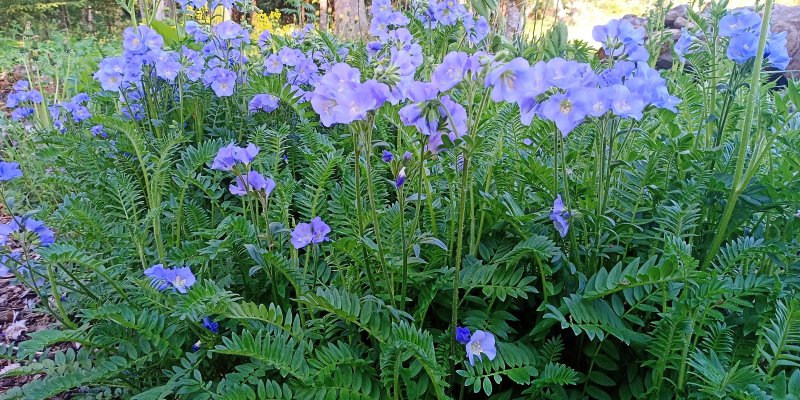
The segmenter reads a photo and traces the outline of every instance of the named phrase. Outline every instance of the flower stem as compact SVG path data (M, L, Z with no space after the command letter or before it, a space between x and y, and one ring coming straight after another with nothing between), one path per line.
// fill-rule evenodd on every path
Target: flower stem
M714 258L727 234L728 225L739 197L749 182L752 175L749 170L744 179L746 157L753 121L755 100L761 88L761 72L767 36L769 32L769 23L772 11L774 0L766 0L758 47L755 58L749 93L746 104L744 125L739 143L739 150L732 185L720 223L702 264L702 267L707 267ZM748 168L758 168L757 159Z

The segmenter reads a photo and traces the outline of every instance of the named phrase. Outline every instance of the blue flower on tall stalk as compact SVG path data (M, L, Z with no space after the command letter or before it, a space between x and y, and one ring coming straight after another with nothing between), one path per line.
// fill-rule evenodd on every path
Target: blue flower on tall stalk
M165 269L162 264L157 264L145 270L144 275L150 278L152 286L162 291L171 286L176 291L182 294L187 293L188 289L196 283L196 278L189 267L182 267L169 269Z
M466 350L469 361L471 365L475 366L475 359L476 357L479 361L484 353L490 361L494 360L497 356L497 352L495 340L495 336L491 333L480 330L476 330L471 336L469 340L466 344Z
M463 52L450 52L445 56L443 61L434 71L431 77L431 81L437 88L439 92L444 92L449 90L462 81L465 75L467 63L469 56Z
M528 92L530 83L532 82L529 62L523 58L515 58L507 63L497 66L487 74L485 82L486 87L493 86L491 93L491 99L496 102L504 101L509 102L515 102Z
M553 206L553 210L550 215L550 218L553 222L555 228L560 235L563 239L567 234L569 229L569 221L568 223L569 212L567 211L560 194L559 194L555 200Z
M587 114L589 107L584 91L580 89L576 89L567 92L554 94L541 105L541 115L548 120L553 121L564 137L565 137L576 127L583 122Z
M299 223L291 233L291 243L295 249L300 249L305 247L310 244L318 244L329 240L326 235L332 231L326 223L322 221L320 217L316 217L309 223Z

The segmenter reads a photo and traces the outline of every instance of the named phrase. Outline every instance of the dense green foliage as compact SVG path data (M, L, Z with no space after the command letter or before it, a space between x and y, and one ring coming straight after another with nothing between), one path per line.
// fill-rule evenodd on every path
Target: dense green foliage
M0 157L20 162L24 177L3 183L1 191L15 215L34 212L57 232L56 244L38 249L44 280L39 290L60 302L52 307L61 327L35 333L17 349L0 345L0 357L23 364L6 375L45 375L0 396L4 399L45 399L70 390L76 398L191 399L416 399L420 398L573 399L800 399L800 185L800 91L796 83L779 89L758 73L752 87L753 64L733 64L720 46L706 46L687 57L694 68L663 71L671 92L682 99L677 112L650 108L641 120L608 118L579 126L565 138L544 119L523 126L518 105L487 101L489 89L467 82L452 94L468 109L470 134L436 154L425 153L422 135L399 122L398 106L386 105L352 126L323 127L308 102L299 102L279 76L263 77L259 66L250 66L248 84L231 97L218 98L210 91L181 92L179 101L166 88L148 103L150 118L140 122L120 118L118 95L99 91L99 84L86 80L77 87L93 91L92 121L104 126L110 138L93 137L88 125L73 125L62 134L43 121L28 129L8 122ZM262 150L251 166L278 182L267 204L229 194L230 174L210 168L219 149L231 142L257 144ZM508 59L519 56L533 62L562 56L602 66L585 43L567 41L563 25L534 43L492 35L487 49ZM460 325L495 333L498 357L471 365L453 337L453 317ZM142 271L156 263L191 267L199 281L184 295L153 288ZM444 30L429 35L421 26L412 26L428 58L416 75L426 80L447 51L460 48L460 32ZM288 243L291 230L318 215L331 226L330 242L297 250ZM367 72L369 61L361 43L340 43L324 33L314 33L304 43L305 49L350 48L348 63ZM569 208L570 233L560 238L548 216L559 193ZM270 93L280 98L280 107L272 113L246 114L247 102L256 93ZM219 323L218 335L200 326L207 315ZM696 20L714 27L725 10L717 4L710 21ZM56 344L78 342L81 349L46 351ZM408 179L399 189L393 184L402 164ZM381 150L391 150L398 160L382 163ZM412 153L411 161L399 161L406 150Z

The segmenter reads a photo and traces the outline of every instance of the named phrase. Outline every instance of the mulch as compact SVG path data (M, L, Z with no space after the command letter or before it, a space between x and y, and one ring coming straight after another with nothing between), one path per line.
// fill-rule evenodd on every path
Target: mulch
M49 315L36 308L40 301L34 291L24 286L14 284L13 277L0 277L0 343L14 347L29 338L30 333L52 328L56 326L56 321ZM0 377L0 394L12 388L21 386L42 375L32 375L34 376ZM20 366L10 360L0 359L0 374ZM7 223L10 218L0 204L0 223ZM70 399L70 394L64 394L52 398L56 400ZM52 350L64 350L70 345L66 344L55 348Z

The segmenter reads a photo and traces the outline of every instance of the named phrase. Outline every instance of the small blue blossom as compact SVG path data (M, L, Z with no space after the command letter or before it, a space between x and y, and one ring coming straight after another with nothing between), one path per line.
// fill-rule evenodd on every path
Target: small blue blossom
M569 222L567 218L569 217L569 211L568 213L560 195L560 193L555 200L553 206L553 210L550 215L550 218L553 222L555 228L562 238L566 236L568 232L569 228Z
M211 317L204 317L202 321L202 327L206 329L215 334L219 334L218 326L219 328L219 324L211 319Z
M476 330L471 336L470 339L466 345L466 350L469 361L471 365L475 366L475 358L481 359L482 355L485 354L490 361L494 360L497 356L497 352L495 340L495 336L491 333L480 330Z
M0 181L8 181L23 176L22 172L19 167L19 163L14 162L10 162L0 161Z
M465 345L470 342L471 338L471 332L469 328L465 327L457 327L456 330L456 340L460 343L464 345Z
M151 285L159 290L163 291L171 286L176 291L182 294L187 293L187 290L196 283L196 278L189 267L185 267L165 269L162 264L157 264L145 270L144 275L151 279Z

